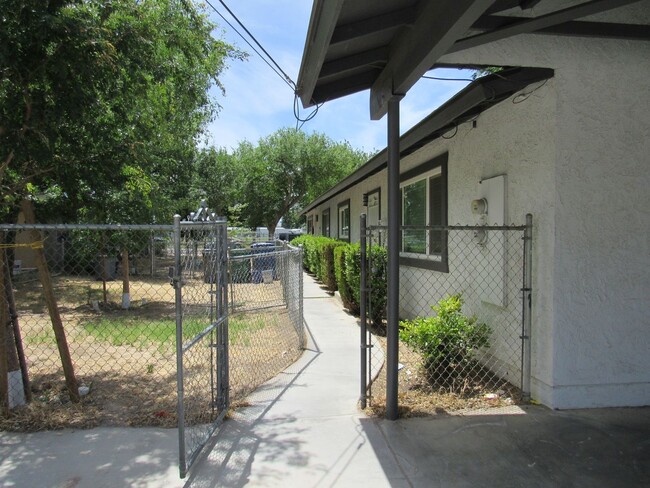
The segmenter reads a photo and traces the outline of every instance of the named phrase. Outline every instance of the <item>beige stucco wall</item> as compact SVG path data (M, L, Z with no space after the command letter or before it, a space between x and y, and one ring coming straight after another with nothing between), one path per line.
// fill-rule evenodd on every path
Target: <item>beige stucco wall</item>
M633 41L556 38L545 36L521 36L446 57L445 62L551 67L556 76L521 103L513 104L510 99L482 113L475 129L465 123L453 139L435 141L402 161L403 171L449 150L449 224L472 223L469 204L476 194L479 179L499 174L507 174L507 221L522 224L526 212L534 215L532 397L553 408L650 405L650 164L650 43ZM362 184L336 197L337 202L351 198L352 240L358 239L358 216L361 212L361 194L382 184L382 217L386 216L385 170ZM401 270L411 276L430 271Z
M550 288L554 245L553 224L553 179L556 97L554 80L549 80L544 86L534 85L529 89L539 89L523 103L512 104L512 98L482 113L476 121L476 128L470 122L460 126L456 134L448 139L440 138L402 160L401 171L407 171L448 151L448 218L450 224L475 225L476 221L470 210L470 202L481 193L481 180L497 175L506 174L507 223L524 224L527 212L534 215L534 236L536 251L535 293L534 324L539 324L533 348L533 376L540 382L552 384L552 313ZM480 300L475 289L482 285L477 282L476 258L468 259L467 255L480 253L474 243L449 245L450 274L403 266L400 270L400 317L405 318L433 313L430 308L446 293L463 292L468 300L465 311L477 314L501 331L493 336L493 341L509 341L516 346L520 332L520 268L516 270L517 276L509 276L504 307L489 306ZM387 217L386 169L331 199L311 213L320 213L329 206L333 212L338 203L349 198L351 203L352 242L359 240L359 216L362 212L362 194L381 187L382 219ZM521 373L517 356L507 355L499 358L508 377L516 384ZM519 239L522 234L511 234L509 239ZM433 286L432 272L439 285ZM479 263L490 263L485 257ZM534 191L540 188L552 189L545 191ZM507 352L505 347L495 347Z
M555 256L552 262L553 366L551 383L538 385L545 402L557 408L650 405L650 238L650 171L650 114L650 43L638 41L566 39L543 36L519 37L451 57L445 61L468 61L492 64L518 64L553 67L556 72L557 101L556 150L553 183L555 207L553 222ZM638 15L650 16L650 1L636 4Z

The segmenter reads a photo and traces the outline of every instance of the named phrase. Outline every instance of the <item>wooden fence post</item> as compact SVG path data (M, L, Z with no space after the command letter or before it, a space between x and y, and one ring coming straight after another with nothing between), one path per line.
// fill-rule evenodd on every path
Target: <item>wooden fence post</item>
M60 356L67 386L71 401L77 404L80 400L78 387L63 325L57 304L44 251L42 244L38 244L41 240L41 236L38 231L32 229L31 234L36 264L38 271L52 325ZM24 199L21 204L21 209L27 224L35 224L35 219L34 211L31 201Z

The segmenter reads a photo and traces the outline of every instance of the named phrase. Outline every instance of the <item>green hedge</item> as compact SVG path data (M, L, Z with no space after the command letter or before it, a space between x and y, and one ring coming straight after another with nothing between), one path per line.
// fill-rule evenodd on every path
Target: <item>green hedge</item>
M361 254L359 244L350 244L326 237L307 235L303 235L291 241L292 245L302 245L304 250L304 267L331 291L338 290L345 308L355 315L360 313L360 272ZM387 297L387 283L386 279L387 265L387 253L385 247L373 246L368 251L370 260L369 279L368 285L371 289L371 308L369 318L375 324L379 325L385 316L385 309Z
M302 245L304 252L303 262L306 270L313 275L331 291L336 291L336 281L334 272L333 251L335 247L346 245L343 242L330 238L320 236L304 235L290 241L292 245Z

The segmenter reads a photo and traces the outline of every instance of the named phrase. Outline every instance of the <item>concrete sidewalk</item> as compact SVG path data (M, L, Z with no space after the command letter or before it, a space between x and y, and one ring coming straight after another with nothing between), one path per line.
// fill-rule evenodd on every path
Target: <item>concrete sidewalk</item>
M238 411L235 418L226 422L186 480L178 480L176 430L112 428L27 434L0 433L0 485L38 487L237 487L242 486L323 487L560 487L650 487L650 408L614 409L558 412L535 406L478 412L475 416L440 416L435 418L389 421L367 418L358 411L359 331L356 320L341 310L339 303L305 275L305 318L311 336L308 348L298 362L256 392L250 399L251 406Z

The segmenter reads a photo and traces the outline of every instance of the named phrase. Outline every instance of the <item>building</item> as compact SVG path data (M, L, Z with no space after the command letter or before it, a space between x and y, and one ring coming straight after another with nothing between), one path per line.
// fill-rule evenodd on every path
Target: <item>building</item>
M333 13L316 1L301 71L303 103L319 102L371 87L371 116L379 118L388 110L391 125L390 98L395 105L422 73L435 65L521 67L506 70L504 78L488 77L475 82L403 136L390 138L387 149L304 209L316 235L323 232L323 222L328 222L331 237L358 240L362 193L369 193L368 220L389 221L391 184L398 197L395 218L404 218L403 201L407 185L422 180L428 181L428 223L476 224L470 203L487 197L489 223L523 223L527 214L533 214L532 359L531 383L532 397L553 408L649 405L650 401L650 121L650 2L542 2L527 2L436 2L419 10L414 2L382 2L383 11L365 9L344 0ZM403 281L405 264L403 243L394 247ZM430 265L426 273L449 273L443 264ZM401 302L389 317L410 312ZM442 9L448 16L439 21L433 10ZM431 195L444 195L442 202L431 203ZM409 46L414 59L404 60ZM390 180L391 163L397 169Z

